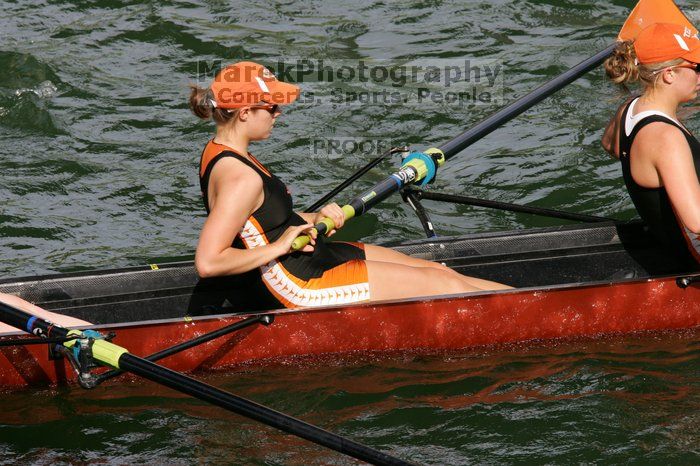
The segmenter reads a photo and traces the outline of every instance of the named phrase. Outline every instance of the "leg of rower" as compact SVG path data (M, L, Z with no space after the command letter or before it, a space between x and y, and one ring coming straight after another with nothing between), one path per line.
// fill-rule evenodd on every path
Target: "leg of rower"
M446 273L451 273L456 275L467 284L480 290L495 290L512 289L512 287L496 282L463 275L439 263L413 257L407 255L389 248L368 244L364 244L366 259L370 261L388 262L413 267L433 268L444 271Z
M47 311L16 296L8 294L0 293L0 301L24 311L45 319L64 327L74 327L90 325L90 323L76 318ZM15 332L22 329L17 329L0 322L0 333Z
M470 285L453 274L431 267L412 267L400 264L366 260L369 281L371 300L399 299L413 297L483 291L482 289Z

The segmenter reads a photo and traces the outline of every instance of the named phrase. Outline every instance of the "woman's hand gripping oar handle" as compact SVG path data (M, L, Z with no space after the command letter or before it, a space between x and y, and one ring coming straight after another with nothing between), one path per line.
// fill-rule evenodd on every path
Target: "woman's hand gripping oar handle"
M318 235L323 235L328 233L335 229L335 224L331 218L325 217L312 229ZM305 234L296 238L292 244L291 250L296 251L300 250L310 242L310 236ZM346 205L341 208L344 214L345 221L355 216L355 210L351 205Z
M393 193L410 184L420 182L421 186L434 180L437 170L445 161L445 155L440 149L432 148L422 152L412 152L404 159L400 169L377 184L372 188L352 200L346 205L342 207L346 220L358 215L362 215L367 210ZM330 218L325 218L311 230L319 234L325 234L336 228L334 223ZM310 239L309 235L300 235L292 244L291 250L295 251L299 250L309 243Z

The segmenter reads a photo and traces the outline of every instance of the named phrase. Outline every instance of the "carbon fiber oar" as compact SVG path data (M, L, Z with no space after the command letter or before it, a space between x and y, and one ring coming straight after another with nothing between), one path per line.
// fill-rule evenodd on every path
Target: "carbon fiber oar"
M438 147L444 152L446 159L450 159L469 146L492 132L498 128L577 79L598 66L611 54L618 43L613 43L602 51L576 65L560 75L544 84L506 107L498 111L464 132Z
M504 108L498 111L439 147L425 152L434 151L443 153L443 162L451 158L470 145L489 134L504 124L598 66L612 53L618 44L616 42L546 83ZM662 22L685 25L693 35L698 31L672 0L640 0L631 12L618 35L618 41L634 40L642 29L652 24ZM346 220L367 210L371 205L364 205L361 212L356 211L353 204L358 199L363 200L361 196L343 207ZM325 226L316 225L315 229L320 233L330 231L333 222L328 219L323 219ZM298 237L303 239L293 244L292 249L296 250L308 243L308 235ZM371 168L374 161L356 173L363 174ZM345 182L331 192L336 193L349 184ZM373 205L397 190L392 190L371 204ZM321 199L326 201L332 193ZM404 184L421 180L417 178ZM385 181L376 186L384 185ZM376 187L367 192L373 192ZM313 205L320 204L321 200Z
M420 153L415 152L408 155L400 169L383 180L370 189L358 196L342 207L343 212L346 220L364 213L375 205L406 186L420 181L424 183L432 180L437 170L445 161L445 156L440 149L433 148ZM319 235L326 234L335 228L335 224L331 218L324 218L312 229ZM300 250L310 242L310 236L305 234L297 237L293 243L291 249Z
M613 44L600 52L575 66L513 103L504 108L437 148L429 149L422 153L428 155L441 154L441 159L435 169L467 147L495 130L499 127L572 82L599 65L612 53L617 44ZM346 220L363 213L376 204L407 185L421 181L428 175L428 167L417 167L418 162L414 159L405 163L398 172L391 175L366 192L355 198L342 208ZM332 230L335 226L331 219L326 218L313 227L318 234L324 234ZM292 250L299 250L309 242L309 235L300 235L292 245Z
M0 321L39 337L48 338L64 338L76 335L77 339L64 343L67 348L73 348L77 345L82 352L84 343L90 342L89 350L93 359L105 365L126 371L241 415L363 461L379 465L407 465L412 464L405 461L325 430L262 405L204 383L185 375L131 354L126 349L102 339L93 339L93 335L77 330L68 330L16 308L0 302Z

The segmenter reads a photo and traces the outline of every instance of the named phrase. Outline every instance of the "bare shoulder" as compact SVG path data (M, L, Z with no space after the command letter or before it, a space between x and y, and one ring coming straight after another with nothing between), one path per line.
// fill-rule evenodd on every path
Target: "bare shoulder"
M238 217L242 215L246 217L259 208L264 199L262 178L256 171L244 163L232 157L225 157L218 161L212 170L209 185L209 196L210 216Z
M263 182L259 174L249 166L237 159L232 157L224 157L217 162L212 169L210 181L216 185L222 185L220 184L243 186L247 188L258 188L262 189Z
M635 139L635 145L645 153L652 155L666 155L679 152L685 153L689 151L689 147L684 132L676 126L662 122L653 122L641 128Z

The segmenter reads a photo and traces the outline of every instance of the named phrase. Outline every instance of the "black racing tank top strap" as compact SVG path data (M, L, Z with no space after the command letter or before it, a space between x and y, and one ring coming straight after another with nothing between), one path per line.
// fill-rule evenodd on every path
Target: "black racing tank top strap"
M221 155L225 154L225 156L232 157L240 161L251 168L263 178L264 181L270 175L261 168L255 163L251 160L237 153L229 151L225 151L224 153L220 154ZM213 167L214 160L209 164Z
M643 128L652 123L659 122L665 123L675 127L682 131L682 132L687 138L688 134L686 129L670 118L660 115L650 115L640 120L634 127L629 136L626 135L624 124L627 112L627 111L623 114L623 118L621 122L620 149L621 161L623 153L628 161L629 159L629 155L634 139Z
M629 136L626 133L626 121L630 108L639 97L635 97L628 103L621 116L619 124L619 148L621 161L623 155L628 159L632 144L639 131L649 124L656 122L666 123L679 129L683 133L692 150L697 142L695 137L691 135L687 129L676 121L666 116L658 114L654 114L643 118L636 123Z
M641 186L631 177L630 154L632 145L636 136L643 128L652 123L659 122L668 124L677 128L683 133L693 153L694 160L699 156L698 150L700 147L696 138L690 134L682 125L670 118L659 114L650 115L637 122L629 135L626 134L626 121L629 110L632 104L636 99L633 99L627 106L621 116L619 127L619 149L620 159L623 169L623 175L629 175L631 183L638 189L642 190L657 189L662 188L646 188Z
M631 99L626 105L621 115L620 119L618 123L618 132L619 150L620 156L622 156L623 150L623 146L629 145L631 138L627 136L625 129L625 124L630 107L639 97L638 96ZM629 150L626 150L625 156L629 154Z

